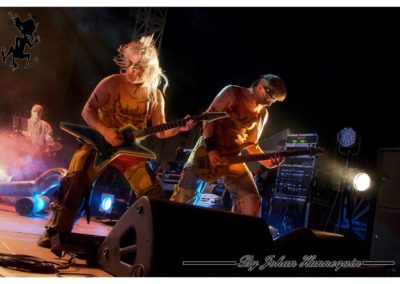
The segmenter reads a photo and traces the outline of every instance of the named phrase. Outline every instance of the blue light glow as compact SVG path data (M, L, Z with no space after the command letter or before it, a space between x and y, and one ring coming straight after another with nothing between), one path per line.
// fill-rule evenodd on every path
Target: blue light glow
M40 212L47 208L50 202L50 199L46 196L41 195L43 196L24 197L20 198L16 201L15 206L16 212L23 216L35 215L35 214Z
M44 199L39 196L35 196L33 197L34 199L34 206L33 213L36 213L42 211L46 206L47 205Z
M0 165L0 181L9 182L11 178L10 175L9 177L5 169L3 169Z
M109 194L105 194L103 193L101 197L100 210L101 211L105 212L110 213L113 205L114 200L114 196Z

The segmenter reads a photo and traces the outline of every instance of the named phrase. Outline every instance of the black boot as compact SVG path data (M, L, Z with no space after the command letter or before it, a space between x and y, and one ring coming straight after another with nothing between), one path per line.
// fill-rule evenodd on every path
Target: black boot
M73 227L75 214L71 211L64 207L57 204L53 204L52 207L51 215L45 227L46 229L44 233L40 237L37 242L37 245L43 247L47 248L51 248L51 238L56 235L59 231L66 232L71 232Z
M46 248L51 248L51 239L56 233L56 231L52 229L46 229L42 235L40 237L37 242L37 245Z

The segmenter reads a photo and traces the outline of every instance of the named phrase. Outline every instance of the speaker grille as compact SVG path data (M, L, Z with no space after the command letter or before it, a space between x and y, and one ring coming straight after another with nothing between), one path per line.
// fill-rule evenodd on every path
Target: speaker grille
M136 260L137 256L137 245L136 232L135 228L131 227L121 236L120 241L120 245L119 243L120 248L119 250L121 261L122 262L128 265L132 265L133 266Z

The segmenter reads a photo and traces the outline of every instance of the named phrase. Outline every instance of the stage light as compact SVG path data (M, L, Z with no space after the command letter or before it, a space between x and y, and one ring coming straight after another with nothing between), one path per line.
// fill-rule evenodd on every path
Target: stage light
M354 176L353 183L354 188L358 191L363 191L367 190L370 186L370 182L371 182L369 175L365 173L359 173Z
M114 195L110 194L102 193L101 198L100 207L99 205L99 210L100 212L111 213L112 208L114 203Z
M50 200L46 197L42 196L34 196L33 199L35 200L34 213L40 212L45 209L46 205L50 202L47 202Z
M47 196L39 195L41 196L27 197L23 197L19 199L18 200L15 205L15 209L20 215L25 216L38 213L42 211L47 208L50 202L49 198Z
M101 205L103 210L106 211L107 211L111 208L112 204L112 200L111 197L108 197L104 198Z
M32 195L40 195L53 196L54 191L58 188L59 188L61 180L67 175L67 170L63 168L52 168L44 172L34 180L34 185Z
M344 128L339 132L337 136L337 140L339 143L341 147L348 148L352 147L356 142L356 140L357 136L355 131L351 128Z
M10 175L9 177L5 169L0 166L0 181L7 182L9 182L11 178Z

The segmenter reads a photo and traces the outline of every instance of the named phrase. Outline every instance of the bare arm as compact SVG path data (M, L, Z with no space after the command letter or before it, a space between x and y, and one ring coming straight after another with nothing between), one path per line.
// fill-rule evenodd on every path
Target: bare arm
M153 126L162 124L167 122L166 121L164 108L165 110L165 101L161 91L158 90L157 95L157 105L151 117L151 121ZM166 138L171 137L182 131L186 131L192 128L194 124L194 122L192 121L188 121L185 126L181 127L174 128L160 132L156 133L155 135L159 138Z
M166 122L165 115L165 101L161 91L157 90L157 105L151 117L151 122L153 126L159 125L164 123ZM155 135L159 138L165 138L176 135L179 131L179 130L175 128L176 129L172 129L165 131L156 133Z
M205 139L206 147L208 152L208 156L211 166L214 167L221 165L222 161L217 150L214 147L217 141L214 135L214 122L203 122L203 135ZM207 111L226 111L227 107L231 105L233 101L233 86L227 86L217 95L211 104Z
M209 112L215 111L220 112L225 111L228 106L232 104L233 97L232 94L233 90L232 86L228 86L223 89L220 92L214 99L213 101L207 110ZM203 134L204 138L208 138L213 136L214 134L214 123L205 121L203 123Z
M102 80L96 87L89 98L84 107L81 114L83 118L89 126L95 129L104 136L104 137L111 145L116 146L122 144L123 140L117 129L113 128L109 128L104 125L100 120L98 116L98 112L99 108L103 106L112 98L114 91L114 80L113 76L109 76Z
M100 82L96 87L85 104L81 114L83 118L89 126L93 128L102 133L106 127L103 124L99 119L98 114L98 109L107 103L111 96L113 84L111 77L107 77Z

